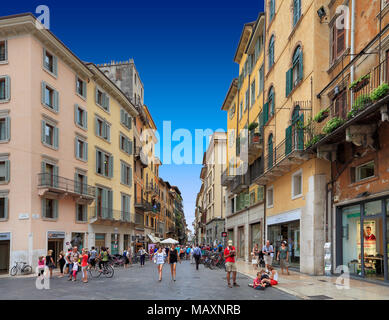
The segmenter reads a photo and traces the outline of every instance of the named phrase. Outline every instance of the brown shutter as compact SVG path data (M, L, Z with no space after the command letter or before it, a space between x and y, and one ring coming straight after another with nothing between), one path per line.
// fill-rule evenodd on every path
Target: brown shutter
M345 48L345 29L340 29L340 30L335 27L335 28L337 35L336 39L337 43L336 45L337 49L337 56L343 52Z

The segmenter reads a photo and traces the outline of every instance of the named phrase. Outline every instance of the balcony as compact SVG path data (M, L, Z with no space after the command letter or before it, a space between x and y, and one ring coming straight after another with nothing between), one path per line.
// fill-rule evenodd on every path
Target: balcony
M145 192L152 195L159 195L159 190L155 187L150 185L146 185Z
M38 173L38 192L40 196L44 196L48 194L54 195L62 198L69 195L84 201L89 204L92 203L95 198L96 191L95 187L62 177L48 173Z
M230 175L230 172L229 174L228 169L226 169L222 174L221 178L221 182L222 186L228 187L230 185L234 178L234 175Z
M89 207L89 222L92 224L102 225L117 226L135 226L135 214L133 213L110 209L111 208L93 207Z
M249 188L250 184L249 173L247 169L247 172L244 174L240 175L236 175L233 180L231 184L231 191L233 194L237 194L248 188Z
M387 84L389 81L389 75L388 60L387 60L374 67L351 84L349 74L344 75L341 79L330 86L325 90L330 100L329 105L321 110L314 118L312 125L312 138L308 141L306 146L309 151L316 152L318 157L331 161L335 160L336 156L337 145L343 141L351 142L358 146L372 146L374 143L374 133L376 132L377 124L381 121L388 120L389 87ZM365 62L362 62L358 69L364 69Z
M250 131L249 135L248 152L248 158L249 164L260 156L263 150L263 134L258 130L260 129L256 129L251 131Z
M140 160L141 163L144 168L146 168L148 165L148 156L143 152L142 147L137 146L136 148L135 146L135 151L134 153L136 160Z
M144 227L144 215L142 214L136 213L135 216L135 226L138 228L143 229Z
M144 212L151 213L149 212L156 213L158 209L157 206L145 200L141 200L140 202L136 202L135 204L135 208L142 210ZM159 209L160 211L160 207L159 205Z

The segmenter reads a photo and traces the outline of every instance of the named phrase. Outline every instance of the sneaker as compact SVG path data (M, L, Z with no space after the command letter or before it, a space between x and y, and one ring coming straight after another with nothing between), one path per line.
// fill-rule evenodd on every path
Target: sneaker
M236 283L234 283L233 286L235 287L239 287L241 286Z

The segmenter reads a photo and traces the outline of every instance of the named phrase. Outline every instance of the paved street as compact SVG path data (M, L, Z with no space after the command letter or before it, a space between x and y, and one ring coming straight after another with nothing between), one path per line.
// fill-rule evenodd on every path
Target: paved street
M109 279L102 277L98 279L90 279L89 283L85 284L80 281L75 282L67 281L67 278L53 278L50 283L50 290L37 290L35 284L35 278L0 278L0 299L73 299L77 300L84 299L130 299L161 300L189 300L193 299L204 300L238 300L297 299L296 297L283 292L275 288L268 288L264 291L256 291L246 285L253 280L239 273L236 281L242 286L238 288L227 288L225 278L226 274L224 270L213 270L205 269L201 264L199 272L195 270L195 266L188 261L177 265L177 282L172 282L170 276L170 266L164 265L162 283L157 282L158 276L156 266L148 261L143 269L138 264L128 269L115 269L115 274L113 278Z

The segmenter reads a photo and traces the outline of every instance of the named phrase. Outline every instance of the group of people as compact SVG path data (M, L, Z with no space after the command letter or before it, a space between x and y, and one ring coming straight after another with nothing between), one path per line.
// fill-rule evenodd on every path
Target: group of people
M272 266L274 255L274 249L269 240L268 239L263 247L261 252L256 243L251 254L252 256L252 261L254 268L258 268L261 260L264 260L265 267L267 273L270 266ZM282 274L284 274L284 269L286 269L286 272L289 276L289 252L286 241L282 241L280 248L278 249L276 258L278 262L279 261Z
M183 253L183 248L176 245L177 244L172 244L170 248L166 246L164 249L162 245L158 245L151 251L150 257L154 262L157 266L158 274L159 278L158 281L161 282L162 280L162 272L164 264L167 263L170 265L171 271L171 276L173 281L176 282L176 267L178 262L181 263L182 257L184 257L186 253L186 249ZM190 255L190 250L189 253Z
M263 268L261 271L257 273L257 277L254 279L253 284L249 284L250 287L252 287L257 290L265 290L266 287L273 286L278 284L278 272L271 266L269 266L268 271L267 273Z

